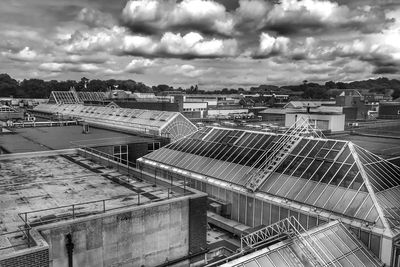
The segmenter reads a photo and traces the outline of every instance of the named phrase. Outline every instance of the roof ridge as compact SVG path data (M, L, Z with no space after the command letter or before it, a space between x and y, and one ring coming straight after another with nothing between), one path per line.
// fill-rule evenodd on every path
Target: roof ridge
M374 206L385 228L385 232L388 231L390 235L394 235L392 228L387 218L386 217L382 207L376 195L375 191L368 175L364 167L364 165L361 161L358 153L355 148L360 149L360 148L366 152L375 156L380 157L364 149L363 149L355 144L349 140L348 145L348 146L350 150L363 179Z

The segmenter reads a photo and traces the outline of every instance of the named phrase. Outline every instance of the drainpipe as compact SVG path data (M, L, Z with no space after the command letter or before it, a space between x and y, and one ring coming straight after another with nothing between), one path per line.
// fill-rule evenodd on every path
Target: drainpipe
M68 267L73 267L73 253L74 245L72 241L72 237L71 233L70 233L66 235L66 245L68 257Z

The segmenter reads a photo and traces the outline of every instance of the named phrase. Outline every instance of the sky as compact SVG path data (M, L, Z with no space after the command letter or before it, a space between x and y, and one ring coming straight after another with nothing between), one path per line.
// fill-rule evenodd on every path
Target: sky
M83 76L92 79L130 79L150 85L165 84L185 88L198 84L199 89L246 88L263 84L286 85L300 83L304 80L320 83L332 80L346 82L381 77L400 78L400 0L272 0L268 1L254 0L111 0L0 0L0 73L7 73L17 80L33 78L48 80L80 80Z

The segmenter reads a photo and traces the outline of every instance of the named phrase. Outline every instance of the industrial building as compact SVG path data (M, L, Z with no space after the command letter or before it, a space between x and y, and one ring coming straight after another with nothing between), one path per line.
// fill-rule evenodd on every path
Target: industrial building
M222 267L275 266L382 266L382 263L367 250L348 230L344 225L337 221L333 221L329 223L316 227L308 231L304 231L295 218L290 217L246 236L242 237L243 246L254 250L241 257L234 257L226 263L221 265ZM282 241L264 248L259 246L268 239L270 240L277 239ZM222 263L227 260L221 260L220 263ZM247 250L242 250L243 254Z
M16 110L15 108L5 105L1 105L0 103L0 121L4 121L3 122L10 120L12 121L15 120L20 120L24 119L24 112L22 111Z
M121 108L115 105L101 106L90 106L77 103L79 104L41 104L32 109L31 113L38 117L52 118L61 119L79 119L84 121L90 125L102 128L112 129L134 133L138 132L158 136L168 137L173 141L192 133L197 130L197 127L181 114L177 112L157 111Z
M207 127L191 135L138 159L140 169L150 173L154 172L165 177L174 177L186 180L192 187L207 193L210 197L219 201L223 207L219 210L223 216L240 223L252 227L272 224L291 216L295 217L306 230L338 219L358 237L367 248L384 263L391 266L398 266L400 251L400 168L354 144L349 141L327 139L320 136L310 135L311 129L303 123L298 123L283 134L276 134L216 127Z
M206 246L206 194L186 187L181 182L174 180L160 180L115 161L111 161L96 150L79 148L68 150L2 155L0 157L0 243L0 267L22 266L137 266L188 266L195 258L204 254Z
M379 105L378 117L382 119L399 119L400 117L400 101L395 101L391 102L381 102Z
M302 112L289 112L285 114L285 127L289 127L299 120L308 119L309 123L316 126L319 129L323 131L338 132L344 131L345 121L345 114L333 112L308 112L310 113Z
M261 116L263 121L274 122L289 127L293 125L297 121L301 121L304 119L308 119L309 123L316 126L319 129L323 131L338 132L344 131L345 121L345 116L342 107L328 106L321 106L319 101L312 104L314 102L308 102L292 101L284 108L269 108L257 113Z

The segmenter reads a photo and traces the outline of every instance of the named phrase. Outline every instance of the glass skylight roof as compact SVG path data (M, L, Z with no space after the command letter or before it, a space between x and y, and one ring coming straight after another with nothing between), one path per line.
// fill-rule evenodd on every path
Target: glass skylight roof
M177 140L191 134L197 130L197 127L181 114L179 112L157 111L145 110L127 109L116 107L93 106L89 106L81 104L40 104L34 108L34 110L49 113L57 113L76 118L82 119L89 123L96 124L100 126L112 127L127 130L129 130L168 137L173 141Z
M78 91L80 92L72 91L52 91L49 100L48 104L73 104L82 103L86 101L104 101L105 97L105 93L103 92L88 92Z
M285 243L279 243L270 247L242 257L232 262L221 265L224 267L257 267L280 266L316 266L314 261L318 262L319 266L382 266L381 262L374 258L372 254L360 244L359 240L355 239L343 225L337 222L333 222L319 227L311 231L306 238L314 244L313 248L308 250L311 253L306 253L304 246L299 246L297 238Z
M385 227L386 220L391 226L400 226L400 168L349 142L345 141L303 137L299 142L282 160L275 170L260 187L259 191L278 196L297 202L302 203L367 221L380 227ZM188 137L178 141L145 156L147 159L239 185L244 186L250 173L256 170L270 153L270 149L281 136L267 133L219 128L212 128L206 127ZM381 207L384 211L384 219L379 212Z

